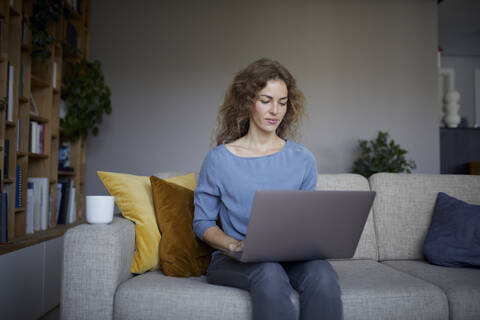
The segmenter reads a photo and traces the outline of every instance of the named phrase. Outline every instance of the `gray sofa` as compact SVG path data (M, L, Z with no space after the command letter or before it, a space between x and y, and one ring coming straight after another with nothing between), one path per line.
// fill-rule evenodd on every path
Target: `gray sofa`
M321 190L375 190L377 195L353 259L330 261L339 276L345 319L480 319L480 268L449 268L432 265L425 261L422 253L424 240L429 226L437 193L441 191L471 204L480 204L480 176L405 174L380 173L372 176L369 180L355 174L319 175L317 188ZM63 319L250 319L251 308L249 292L238 289L207 284L205 277L191 278L178 278L168 277L159 272L149 272L135 277L129 270L135 248L135 229L133 223L117 216L111 224L102 226L90 225L81 225L71 229L65 234L60 311Z

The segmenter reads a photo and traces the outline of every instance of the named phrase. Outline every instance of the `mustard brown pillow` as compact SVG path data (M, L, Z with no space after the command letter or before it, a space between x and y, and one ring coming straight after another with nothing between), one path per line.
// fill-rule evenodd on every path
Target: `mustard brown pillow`
M197 239L193 231L192 225L194 212L194 193L192 190L151 175L150 180L157 224L162 237L159 248L159 253L160 267L166 275L180 277L199 276L205 274L208 267L213 249L206 244Z

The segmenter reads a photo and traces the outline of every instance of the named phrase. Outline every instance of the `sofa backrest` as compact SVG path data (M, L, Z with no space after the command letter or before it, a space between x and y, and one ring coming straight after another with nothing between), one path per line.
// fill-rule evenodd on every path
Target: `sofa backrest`
M364 191L369 191L370 189L368 181L365 177L357 174L319 174L317 182L317 190L333 190ZM367 259L378 260L378 253L375 232L373 222L373 215L371 210L366 223L353 258L354 259Z
M480 204L480 176L456 175L404 174L379 173L371 176L369 180L371 189L377 192L373 207L374 222L380 261L389 260L424 259L423 250L423 245L431 220L436 199L438 192L443 192L460 200L473 204Z

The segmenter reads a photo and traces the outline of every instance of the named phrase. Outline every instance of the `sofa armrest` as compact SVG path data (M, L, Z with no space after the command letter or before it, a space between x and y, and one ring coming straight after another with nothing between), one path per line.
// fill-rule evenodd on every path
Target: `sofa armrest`
M114 217L113 222L107 225L95 225L83 224L70 229L65 233L64 240L63 262L60 309L61 319L113 319L114 296L117 288L121 283L132 277L130 270L135 248L135 232L134 223L121 217Z

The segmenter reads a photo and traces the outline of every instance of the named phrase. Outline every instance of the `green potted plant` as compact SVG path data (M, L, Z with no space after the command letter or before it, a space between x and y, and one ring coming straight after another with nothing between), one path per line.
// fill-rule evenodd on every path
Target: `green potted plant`
M105 83L104 77L101 71L101 65L99 61L90 62L84 59L72 65L70 70L65 74L64 81L65 86L63 90L66 104L66 115L60 121L62 132L62 136L73 142L81 138L86 138L90 130L95 137L98 133L98 126L103 122L103 114L111 114L111 92L109 88Z
M52 44L57 40L50 30L51 26L59 22L62 15L69 21L73 16L73 11L67 4L66 0L36 0L33 5L33 14L30 18L29 26L32 32L32 44L35 46L32 50L31 56L39 58L44 62L51 57L51 53L49 47Z
M369 178L372 174L380 172L390 172L397 173L404 172L411 173L411 170L416 168L416 164L414 160L406 160L405 155L407 151L401 148L400 145L396 144L393 139L389 141L389 133L380 131L376 139L368 141L366 140L359 140L359 147L360 155L354 163L352 172Z

